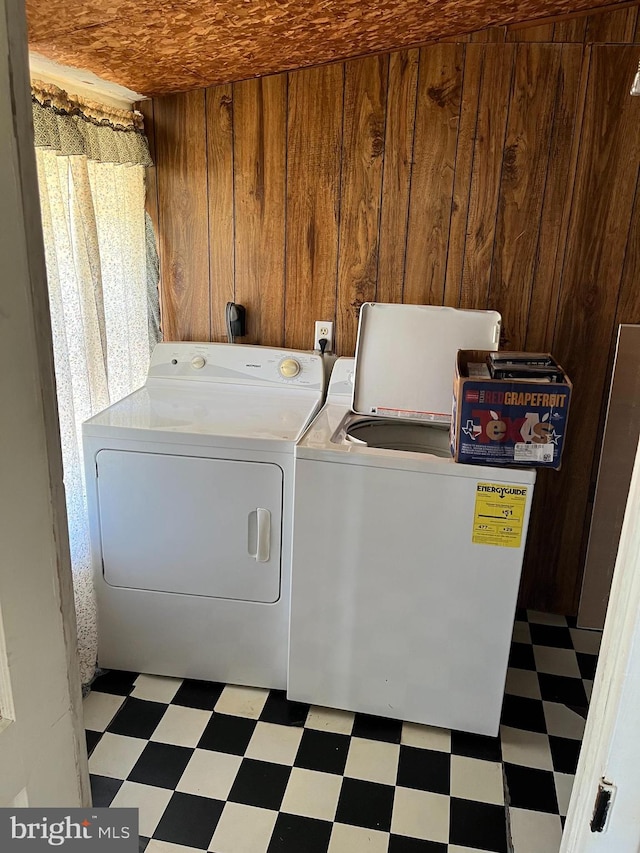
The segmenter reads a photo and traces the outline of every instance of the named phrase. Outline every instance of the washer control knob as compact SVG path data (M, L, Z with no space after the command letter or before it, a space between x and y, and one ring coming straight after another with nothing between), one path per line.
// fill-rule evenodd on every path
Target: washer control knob
M201 369L205 366L206 362L205 358L201 356L194 356L191 360L191 366L195 369Z
M292 378L298 375L301 369L300 363L295 358L286 358L279 364L279 370L281 375L286 378Z

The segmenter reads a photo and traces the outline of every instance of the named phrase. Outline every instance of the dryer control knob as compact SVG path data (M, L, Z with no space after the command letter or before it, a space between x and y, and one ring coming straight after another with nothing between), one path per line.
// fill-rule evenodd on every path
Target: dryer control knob
M206 362L205 358L201 356L194 356L191 361L191 366L195 369L201 369L205 366Z
M298 375L301 369L300 363L295 358L286 358L279 364L279 370L281 375L286 378L292 378Z

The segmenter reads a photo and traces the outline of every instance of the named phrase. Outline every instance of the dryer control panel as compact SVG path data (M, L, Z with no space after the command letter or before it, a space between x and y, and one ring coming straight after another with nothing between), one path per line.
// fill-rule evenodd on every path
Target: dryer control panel
M148 379L174 379L269 387L284 386L312 390L322 390L324 386L324 365L322 357L317 353L258 346L219 343L166 342L157 344L152 354Z

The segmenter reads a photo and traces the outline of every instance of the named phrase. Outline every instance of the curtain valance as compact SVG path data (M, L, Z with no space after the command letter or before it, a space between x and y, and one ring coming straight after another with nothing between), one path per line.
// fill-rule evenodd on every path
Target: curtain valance
M56 86L32 80L32 99L35 142L36 147L46 148L64 155L84 155L93 161L150 166L152 162L144 132L142 115L138 112L118 109L70 95Z

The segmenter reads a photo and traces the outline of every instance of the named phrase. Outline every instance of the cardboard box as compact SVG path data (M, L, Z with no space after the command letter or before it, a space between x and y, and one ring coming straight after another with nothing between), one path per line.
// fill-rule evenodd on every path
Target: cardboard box
M571 382L563 371L564 381L550 383L510 379L494 379L477 375L483 372L473 366L487 363L488 351L459 350L457 355L451 428L451 448L455 460L462 463L534 467L559 468L565 440L572 388Z

